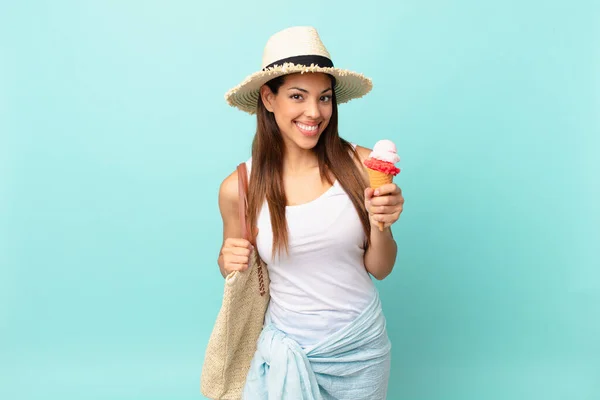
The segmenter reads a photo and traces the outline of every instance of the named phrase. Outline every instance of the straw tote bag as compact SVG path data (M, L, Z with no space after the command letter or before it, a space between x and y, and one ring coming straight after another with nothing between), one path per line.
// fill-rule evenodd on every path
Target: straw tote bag
M244 272L234 271L225 278L224 293L222 303L206 349L204 362L201 375L201 393L211 399L240 399L252 358L256 350L258 338L263 327L265 313L270 299L269 288L270 282L266 266L256 262L253 256L249 268ZM248 178L246 164L242 163L237 167L238 175L239 199L239 215L244 239L249 240L255 245L251 227L246 222Z

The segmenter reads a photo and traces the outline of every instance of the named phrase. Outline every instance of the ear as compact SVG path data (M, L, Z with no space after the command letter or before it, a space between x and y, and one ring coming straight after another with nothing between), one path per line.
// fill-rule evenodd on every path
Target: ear
M267 85L263 85L260 89L260 96L264 106L269 112L273 112L273 104L274 98L275 96Z

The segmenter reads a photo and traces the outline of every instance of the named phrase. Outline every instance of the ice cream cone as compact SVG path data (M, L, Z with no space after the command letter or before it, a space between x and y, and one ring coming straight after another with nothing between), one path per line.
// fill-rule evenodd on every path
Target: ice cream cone
M396 147L394 143L389 140L380 140L375 145L369 156L364 162L365 167L367 167L370 183L370 187L375 190L386 184L392 183L394 176L401 171L394 165L401 160L400 159L397 154ZM382 233L384 229L384 222L378 222L378 228Z
M393 179L393 175L374 170L367 168L367 171L369 175L370 185L371 188L376 189L384 185L385 184L392 183Z
M370 185L371 189L377 189L385 184L392 183L393 179L393 175L374 170L367 168L367 171L369 175ZM384 222L378 222L379 231L383 232L384 228Z

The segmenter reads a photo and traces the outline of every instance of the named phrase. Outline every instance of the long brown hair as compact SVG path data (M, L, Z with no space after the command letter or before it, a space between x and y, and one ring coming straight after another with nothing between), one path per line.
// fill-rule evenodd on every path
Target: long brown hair
M248 222L252 228L256 226L258 215L266 198L268 204L273 232L273 256L282 250L288 251L288 234L286 216L287 201L283 181L283 160L285 153L284 142L273 113L267 111L259 95L257 106L257 129L252 145L252 171L250 178L248 193ZM367 240L365 246L370 245L370 225L367 211L364 208L364 190L366 184L352 157L361 160L350 143L338 136L338 115L335 91L331 98L333 110L329 123L313 150L317 156L321 178L332 184L331 175L335 177L349 196L360 218ZM286 79L282 76L267 82L267 85L275 95ZM336 82L332 76L332 84Z

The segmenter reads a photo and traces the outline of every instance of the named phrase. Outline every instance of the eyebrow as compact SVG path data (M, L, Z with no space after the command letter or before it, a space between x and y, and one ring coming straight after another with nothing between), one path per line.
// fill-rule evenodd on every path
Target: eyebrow
M304 89L297 87L292 87L287 90L294 90L292 89L298 90L305 93L310 93L305 89ZM331 87L322 91L321 94L326 93L328 91L332 90L332 88Z

